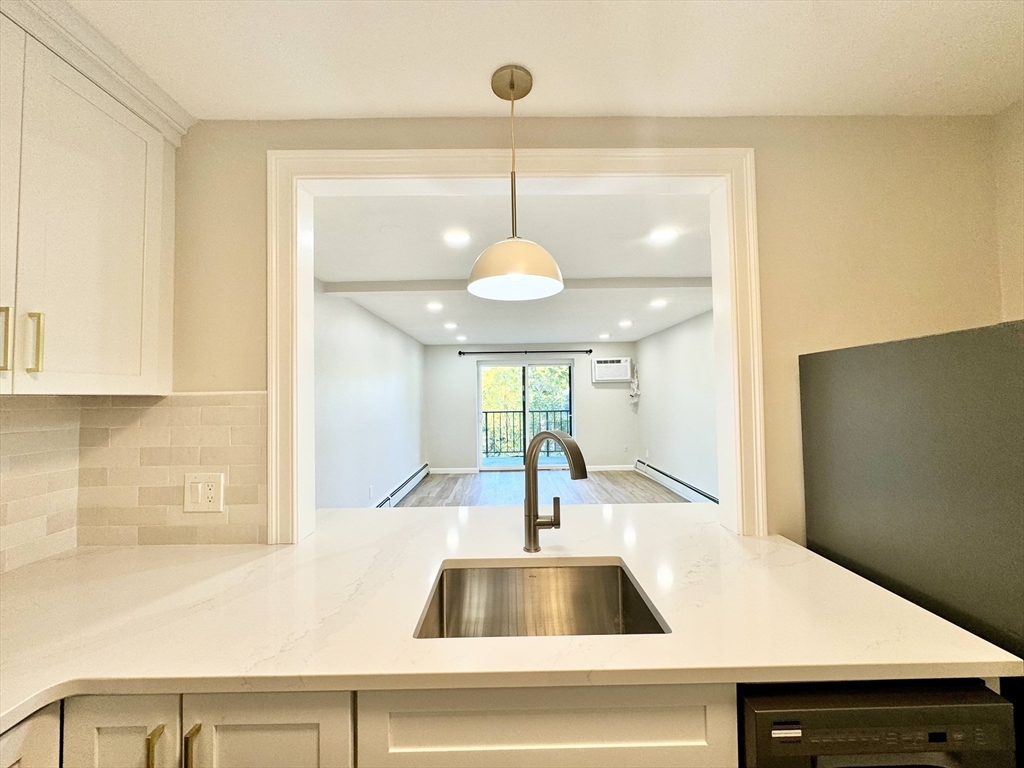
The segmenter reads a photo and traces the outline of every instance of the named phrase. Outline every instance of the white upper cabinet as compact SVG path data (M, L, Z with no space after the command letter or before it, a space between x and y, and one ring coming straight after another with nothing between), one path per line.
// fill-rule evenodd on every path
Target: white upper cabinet
M8 72L8 58L17 59L16 45L8 51L7 36L21 31L4 18L3 127L3 304L13 298L14 339L9 380L0 383L16 394L168 394L170 377L173 261L173 151L160 132L32 37L23 38L23 89L18 99L17 71ZM20 114L20 178L14 157L19 147L5 136L18 119ZM16 249L16 277L11 281L10 252Z
M26 33L4 16L0 16L0 394L10 394L12 390L14 313L18 234L18 214L21 147L21 125Z

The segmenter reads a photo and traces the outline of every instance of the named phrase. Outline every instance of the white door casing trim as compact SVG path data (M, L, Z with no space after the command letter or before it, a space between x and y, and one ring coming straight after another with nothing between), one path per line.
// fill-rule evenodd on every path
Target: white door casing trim
M316 520L311 478L314 459L312 356L312 283L313 277L312 194L305 183L325 179L386 178L503 178L508 172L508 152L504 150L268 150L268 543L292 543L311 533ZM745 535L767 535L767 524L759 282L753 149L743 148L601 149L524 149L517 151L517 175L524 177L584 177L591 176L708 177L722 180L712 193L713 295L716 345L730 349L730 365L715 366L718 389L731 392L731 398L717 398L721 524Z

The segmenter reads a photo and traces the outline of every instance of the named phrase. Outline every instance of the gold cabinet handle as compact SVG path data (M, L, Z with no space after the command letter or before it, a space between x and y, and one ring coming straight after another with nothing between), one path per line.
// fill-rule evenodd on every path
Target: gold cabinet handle
M184 745L183 768L194 768L194 744L195 738L201 729L201 723L197 723L184 735Z
M34 354L34 366L26 368L26 373L39 373L43 371L45 328L45 317L44 313L38 312L27 313L28 319L36 321L36 330Z
M155 754L156 744L158 740L165 730L165 724L159 724L146 736L146 752L147 756L146 763L146 768L156 768Z
M4 328L4 333L0 363L0 372L7 372L11 371L12 342L13 336L11 309L9 306L0 306L0 314L3 318Z

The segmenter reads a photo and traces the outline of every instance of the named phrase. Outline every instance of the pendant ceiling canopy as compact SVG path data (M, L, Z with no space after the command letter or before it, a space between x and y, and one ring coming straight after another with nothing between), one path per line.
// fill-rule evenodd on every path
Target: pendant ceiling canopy
M514 110L516 100L525 97L532 89L533 79L528 70L515 65L507 65L497 70L492 76L491 85L495 95L510 102L512 163L511 176L511 210L512 232L511 237L491 245L480 254L473 266L468 285L469 292L483 298L506 301L534 300L554 295L563 289L562 275L556 261L547 250L537 243L518 237L516 210Z

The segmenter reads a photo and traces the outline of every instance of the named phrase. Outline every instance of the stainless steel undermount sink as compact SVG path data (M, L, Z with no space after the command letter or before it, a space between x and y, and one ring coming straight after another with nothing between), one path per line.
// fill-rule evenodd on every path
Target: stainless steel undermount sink
M540 565L534 562L508 561L508 565L492 561L463 561L443 563L415 632L414 638L432 638L636 634L667 634L670 629L620 560L574 562L560 559Z

